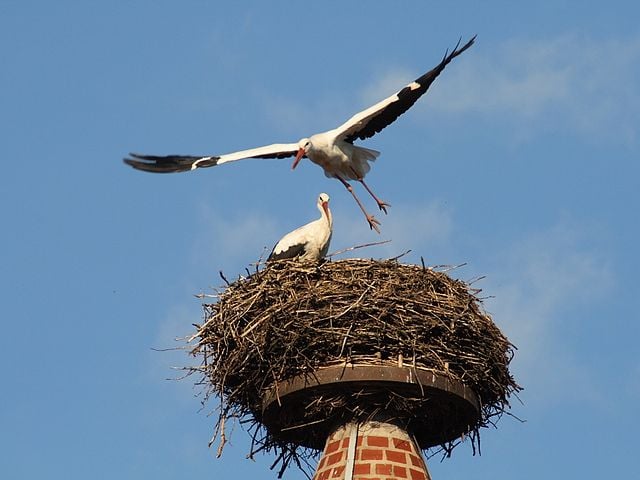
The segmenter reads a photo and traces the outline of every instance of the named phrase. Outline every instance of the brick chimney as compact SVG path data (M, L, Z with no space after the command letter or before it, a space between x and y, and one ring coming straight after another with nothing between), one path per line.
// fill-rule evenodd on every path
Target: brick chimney
M405 430L391 423L369 421L364 423L350 423L335 430L326 441L324 451L312 480L431 480L427 467L420 450L413 439Z

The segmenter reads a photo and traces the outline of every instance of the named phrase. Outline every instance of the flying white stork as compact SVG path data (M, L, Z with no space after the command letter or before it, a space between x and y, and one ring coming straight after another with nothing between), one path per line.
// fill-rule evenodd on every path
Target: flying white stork
M358 139L364 140L374 135L392 123L412 106L426 91L451 60L469 48L474 42L475 36L461 47L459 42L450 54L446 54L437 66L389 97L356 114L337 128L302 139L296 143L274 144L221 155L199 156L170 155L166 156L146 155L131 153L131 158L125 158L123 162L137 169L151 172L162 173L188 171L248 158L280 158L295 157L292 167L293 170L304 156L323 168L326 177L338 179L349 191L366 217L370 227L379 233L380 222L372 215L368 213L348 182L350 180L360 182L377 203L379 209L387 213L386 207L391 206L378 198L363 180L370 168L369 162L377 158L380 152L355 145L353 142Z
M320 218L294 230L285 235L274 247L267 261L289 259L298 257L302 260L320 261L325 256L328 250L332 232L332 216L329 206L329 197L326 193L322 193L318 196L317 203L317 207L321 214Z

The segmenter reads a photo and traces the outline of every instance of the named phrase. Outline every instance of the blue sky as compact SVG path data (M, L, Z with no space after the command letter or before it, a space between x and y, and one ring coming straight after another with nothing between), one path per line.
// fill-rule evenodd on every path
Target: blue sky
M234 278L289 230L316 217L315 198L321 190L331 194L334 217L333 250L386 238L393 242L357 253L380 258L412 250L405 261L468 265L454 272L462 280L487 275L480 283L495 321L519 348L512 370L525 389L512 411L527 423L503 417L497 429L482 432L482 456L472 457L470 446L459 447L450 460L430 462L433 478L628 477L635 474L640 395L637 298L640 129L640 6L630 1L591 5L576 1L504 2L368 2L365 10L360 2L51 2L0 0L0 130L4 167L0 176L2 329L0 419L0 470L3 478L226 478L275 478L269 457L245 460L250 438L237 428L220 460L207 447L213 424L212 405L202 411L192 381L166 381L180 373L170 368L194 362L182 351L156 352L180 345L173 339L191 334L202 313L196 294L220 285L219 270ZM292 173L289 161L246 161L192 173L160 176L133 171L120 161L126 153L223 153L274 142L289 142L333 127L433 67L449 47L477 33L477 44L454 61L413 109L364 145L382 152L366 180L393 207L382 216L382 235L371 233L345 188L306 160ZM286 478L304 478L293 470Z

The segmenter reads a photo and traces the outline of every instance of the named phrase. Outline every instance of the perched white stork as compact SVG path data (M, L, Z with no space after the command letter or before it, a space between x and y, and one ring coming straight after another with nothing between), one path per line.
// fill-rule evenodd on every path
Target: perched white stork
M389 205L377 197L363 180L370 168L369 162L377 158L380 152L352 144L357 139L363 140L373 136L389 125L410 108L426 91L451 60L469 48L474 42L475 36L460 48L460 41L450 54L446 54L437 66L397 92L372 106L356 114L337 128L302 139L296 143L274 144L222 155L198 156L170 155L166 156L145 155L130 153L131 158L125 158L124 162L137 169L157 173L179 172L214 166L238 160L252 158L280 158L295 157L292 168L296 167L302 158L306 157L323 168L325 175L330 178L336 178L345 186L354 198L368 221L370 228L379 232L380 221L368 213L348 182L355 180L362 184L384 212Z
M329 206L329 197L326 193L322 193L318 196L317 203L317 207L321 214L320 218L296 229L285 235L274 247L267 261L296 258L298 257L302 260L320 261L325 256L328 250L332 232L332 216Z

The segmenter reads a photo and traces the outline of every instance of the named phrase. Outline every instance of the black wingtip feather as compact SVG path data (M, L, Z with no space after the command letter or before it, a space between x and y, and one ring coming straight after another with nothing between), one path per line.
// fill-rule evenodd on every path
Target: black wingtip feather
M130 158L123 158L124 163L138 170L156 173L170 173L188 171L196 168L208 167L217 165L219 157L213 156L195 156L173 155L161 156L137 154L138 153L129 153Z
M460 44L462 40L462 37L460 37L456 45L449 55L448 48L443 58L443 59L436 69L440 69L440 71L453 59L465 51L473 45L477 36L476 33L466 44L459 48Z

